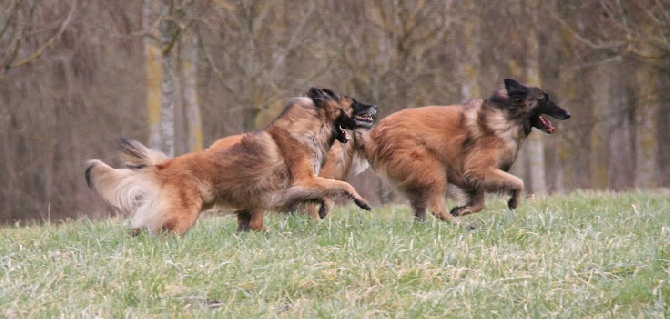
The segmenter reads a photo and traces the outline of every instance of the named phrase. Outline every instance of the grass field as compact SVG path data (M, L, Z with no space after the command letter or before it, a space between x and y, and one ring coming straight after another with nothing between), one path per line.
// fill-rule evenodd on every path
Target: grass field
M630 318L670 318L670 192L610 194L578 192L569 195L525 200L515 212L504 208L504 200L492 197L485 211L462 219L479 225L473 232L429 218L426 223L412 223L407 205L378 208L369 213L352 208L336 210L321 223L299 216L266 215L267 232L235 233L236 221L230 217L205 217L183 238L126 235L125 219L90 221L84 219L52 226L13 227L0 229L0 316L11 318L136 318L167 317L334 318Z

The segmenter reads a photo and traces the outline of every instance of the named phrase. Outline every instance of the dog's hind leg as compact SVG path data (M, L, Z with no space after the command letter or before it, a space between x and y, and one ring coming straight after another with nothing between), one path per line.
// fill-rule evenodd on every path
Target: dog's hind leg
M165 192L166 198L170 199L169 205L165 205L165 213L161 215L161 219L156 221L160 224L154 223L154 227L159 226L159 231L164 232L168 231L174 233L175 235L182 236L195 225L203 208L203 199L199 196L199 192L195 188L182 186L183 188Z
M426 209L427 205L426 203L427 201L425 197L425 190L411 189L413 190L404 190L410 202L412 208L415 221L425 221Z
M432 172L422 177L420 185L423 187L418 187L411 190L407 191L411 203L414 209L415 218L420 221L423 213L424 216L426 205L432 214L441 220L448 221L457 225L461 225L461 221L447 211L446 193L447 183L443 168L435 163L431 169L426 171Z
M446 172L442 163L432 154L424 148L418 148L413 151L416 155L409 161L405 159L395 164L405 169L394 172L396 173L395 179L402 182L398 184L399 189L403 191L409 200L412 207L414 216L416 221L421 221L425 220L426 208L429 208L432 214L442 220L448 220L459 225L460 221L446 212L446 199L445 197L447 188Z
M412 204L412 208L414 217L416 221L425 221L426 209L425 203L424 205L418 205Z
M263 230L263 224L264 210L238 210L234 212L237 216L238 224L237 232L245 231L254 230L258 231Z
M176 212L176 216L168 220L163 224L162 228L175 234L179 236L183 236L188 230L194 226L197 221L200 214L200 209L196 207L195 208L179 211L181 212Z
M320 219L319 212L323 207L323 203L319 204L315 202L310 201L301 205L301 210L303 214L313 219Z

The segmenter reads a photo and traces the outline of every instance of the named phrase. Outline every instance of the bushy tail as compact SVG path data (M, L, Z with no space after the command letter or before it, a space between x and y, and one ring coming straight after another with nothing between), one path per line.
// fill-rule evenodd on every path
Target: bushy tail
M141 169L147 167L155 166L169 159L166 155L161 152L147 148L138 141L130 139L122 138L120 142L121 152L120 157L125 167L129 169Z
M163 191L159 178L161 171L159 164L169 160L163 153L149 149L137 141L129 139L121 139L121 158L125 168L115 169L97 159L88 160L85 176L89 187L95 190L98 195L109 204L123 213L132 215L131 226L136 229L147 228L152 232L157 232L161 231L165 221L166 203L161 195Z
M155 196L159 190L159 186L153 177L154 170L143 172L126 168L118 169L114 169L98 159L87 160L87 168L85 174L88 185L109 204L127 214L133 212L144 201Z

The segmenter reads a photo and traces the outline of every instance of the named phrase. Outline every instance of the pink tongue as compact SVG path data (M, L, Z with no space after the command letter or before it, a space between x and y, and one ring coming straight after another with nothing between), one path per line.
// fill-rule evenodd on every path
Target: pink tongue
M552 126L551 122L544 117L540 115L539 117L543 124L546 128L547 132L552 133L553 133L557 130Z

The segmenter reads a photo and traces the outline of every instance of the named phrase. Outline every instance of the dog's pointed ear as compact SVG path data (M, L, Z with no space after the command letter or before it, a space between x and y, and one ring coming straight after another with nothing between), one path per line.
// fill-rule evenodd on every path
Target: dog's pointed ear
M314 99L315 98L319 98L324 96L324 94L323 90L318 88L313 87L309 89L307 93L307 97Z
M323 91L326 95L333 99L337 99L338 95L333 91L329 89L325 89L324 87Z
M507 92L509 97L515 99L523 99L527 97L528 92L528 88L514 79L508 78L509 79L504 79L505 88Z
M306 96L314 101L314 105L318 108L322 108L324 107L326 102L325 100L329 98L327 94L324 90L316 88L312 87L314 88L310 88Z

